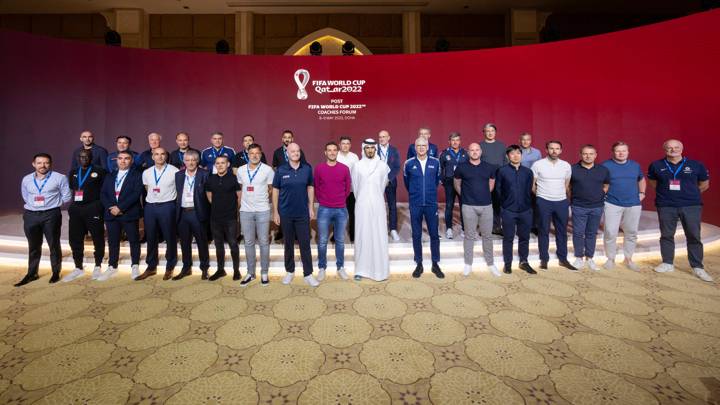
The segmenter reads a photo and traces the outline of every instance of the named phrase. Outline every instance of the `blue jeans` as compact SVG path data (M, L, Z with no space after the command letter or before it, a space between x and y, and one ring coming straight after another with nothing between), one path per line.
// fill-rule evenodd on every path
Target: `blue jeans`
M603 212L603 207L591 208L572 206L573 237L572 237L574 253L575 257L581 258L584 257L593 258L595 252L597 233Z
M336 261L337 269L344 268L344 246L345 230L348 220L348 212L346 208L332 208L319 206L317 214L317 218L318 236L319 240L318 245L318 268L322 269L326 269L327 265L327 246L328 242L330 225L332 224L334 232Z

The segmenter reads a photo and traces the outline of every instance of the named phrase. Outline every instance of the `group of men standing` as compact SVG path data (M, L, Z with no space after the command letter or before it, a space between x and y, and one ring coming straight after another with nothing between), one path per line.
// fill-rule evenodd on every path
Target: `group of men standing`
M424 222L430 238L432 272L441 279L437 187L442 185L446 196L445 221L447 238L453 238L453 208L456 197L460 206L460 237L464 239L465 276L472 272L474 240L482 238L484 261L493 275L502 275L494 263L492 234L503 235L503 272L512 273L514 237L518 237L519 268L531 274L536 273L528 262L530 231L537 229L541 269L548 268L550 223L555 227L556 252L560 265L569 269L599 269L594 260L596 234L604 214L605 269L615 267L617 233L622 223L625 266L636 271L639 267L632 261L646 183L640 164L628 159L628 145L620 141L612 146L612 158L596 165L597 151L591 144L581 147L579 163L572 165L560 159L562 142L548 141L545 159L532 144L531 134L521 134L519 145L506 146L497 139L497 127L490 123L483 127L484 140L462 149L460 133L450 133L449 147L440 154L428 128L421 128L401 168L398 149L389 144L390 134L385 130L363 142L361 159L351 151L351 138L325 144L325 161L311 168L290 130L282 131L282 145L274 151L271 168L253 135L245 135L240 153L224 144L221 132L211 134L211 146L201 151L191 148L186 132L176 134L177 149L170 153L162 147L159 133L148 134L149 149L139 154L130 150L131 138L122 135L116 139L117 150L111 153L95 143L92 133L85 130L80 137L82 144L73 154L72 168L68 176L52 172L52 156L42 152L33 157L34 172L23 177L24 227L29 247L28 273L16 286L37 280L43 235L50 248L52 283L60 281L60 207L69 201L69 238L76 269L62 279L68 282L83 276L84 239L89 232L93 240L95 265L91 278L105 281L117 273L121 238L126 238L130 246L132 279L143 280L158 273L160 239L166 242L164 279L180 280L192 273L192 242L197 243L202 279L216 280L225 276L225 243L230 247L234 279L244 286L256 279L256 243L260 246L261 284L268 284L270 221L281 227L277 234L284 239L286 275L281 282L290 284L295 274L294 246L299 243L305 282L314 287L326 277L328 243L332 226L338 277L348 279L344 266L345 227L355 245L355 279L385 280L389 273L388 239L399 240L397 229L397 176L402 168L404 184L408 192L416 277L423 273L422 235ZM666 157L651 163L646 177L657 192L656 204L660 226L662 263L654 269L659 272L673 271L675 228L680 219L686 236L690 263L695 275L706 281L713 281L703 268L703 247L700 239L701 193L709 188L709 176L702 163L682 157L683 143L670 139L664 143ZM314 276L310 246L310 221L318 217L318 274ZM566 233L570 208L573 220L574 263L568 262ZM244 238L247 274L241 277L238 239L238 218ZM140 271L140 220L144 222L147 251L145 272ZM217 270L210 276L209 238L215 243ZM179 238L182 257L182 271L174 276ZM100 268L105 254L105 228L109 250L107 270Z

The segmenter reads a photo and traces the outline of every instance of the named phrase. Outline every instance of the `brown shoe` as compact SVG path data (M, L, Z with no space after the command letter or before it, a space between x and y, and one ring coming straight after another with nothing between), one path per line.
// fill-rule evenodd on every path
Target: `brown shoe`
M163 280L170 280L173 276L173 270L166 270L163 277Z
M158 271L154 270L147 269L140 275L136 278L135 277L135 281L140 281L145 279L156 275Z

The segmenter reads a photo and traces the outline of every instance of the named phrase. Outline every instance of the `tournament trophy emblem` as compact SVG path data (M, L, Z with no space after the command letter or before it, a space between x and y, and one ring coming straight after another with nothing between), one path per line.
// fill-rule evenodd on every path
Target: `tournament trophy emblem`
M298 69L294 74L294 80L298 87L297 96L298 100L306 100L308 97L307 91L305 90L305 86L308 84L310 77L309 71L305 69Z

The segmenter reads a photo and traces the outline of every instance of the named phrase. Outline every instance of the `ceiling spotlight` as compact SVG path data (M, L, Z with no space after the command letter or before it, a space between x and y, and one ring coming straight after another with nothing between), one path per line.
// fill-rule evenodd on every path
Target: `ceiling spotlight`
M342 48L342 52L344 56L353 56L355 52L355 47L354 43L350 41L346 41L343 45Z
M309 48L310 54L313 56L321 56L323 51L322 45L317 41L313 41L315 42L312 42Z

